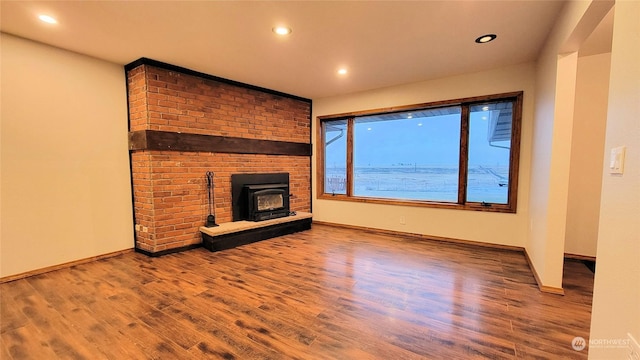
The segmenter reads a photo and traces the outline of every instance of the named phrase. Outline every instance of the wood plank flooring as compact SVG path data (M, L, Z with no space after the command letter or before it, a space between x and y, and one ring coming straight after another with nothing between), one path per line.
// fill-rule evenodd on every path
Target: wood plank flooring
M427 241L316 224L311 230L215 253L198 249L153 259L133 252L0 285L0 359L439 359L587 358L588 349L578 352L572 349L571 340L578 335L588 340L594 275L580 261L566 261L564 281L565 296L540 293L522 253L457 244Z

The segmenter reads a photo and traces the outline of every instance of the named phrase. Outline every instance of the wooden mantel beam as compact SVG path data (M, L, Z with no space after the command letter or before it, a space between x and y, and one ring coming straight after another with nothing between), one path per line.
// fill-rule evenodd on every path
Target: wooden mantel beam
M169 151L199 152L278 155L303 156L311 156L312 152L312 145L308 143L302 143L255 139L187 133L182 133L151 130L142 130L138 131L129 132L129 151L135 151L146 150Z

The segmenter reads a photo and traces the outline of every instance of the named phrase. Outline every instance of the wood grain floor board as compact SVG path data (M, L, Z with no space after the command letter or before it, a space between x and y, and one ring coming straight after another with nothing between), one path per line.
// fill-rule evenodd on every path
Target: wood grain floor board
M513 251L320 225L310 230L214 253L201 248L156 258L128 253L10 282L0 284L0 356L3 360L30 359L417 359L586 359L588 350L574 351L570 344L575 335L588 339L594 274L579 261L565 261L564 297L540 292L523 253Z
M93 354L97 353L98 349L91 343L87 341L82 336L69 320L61 315L46 299L38 294L29 297L28 303L23 306L21 310L27 317L37 330L37 334L29 334L48 344L58 357L62 358L81 359L91 359Z
M20 311L16 311L26 299L22 294L25 287L31 289L26 281L15 281L13 282L5 283L0 287L2 291L0 291L0 333L4 333L24 326L29 324L29 319Z
M42 340L39 336L33 336L40 333L35 324L29 323L24 326L6 331L1 334L3 344L9 354L8 359L20 360L25 359L54 359L59 358L52 347L47 342Z
M143 352L115 329L105 322L94 316L86 306L85 298L79 297L73 292L71 287L57 286L56 281L46 274L35 276L27 279L30 285L44 297L50 305L58 311L61 315L87 343L96 347L104 356L118 359L127 358L143 358ZM58 275L68 275L69 271L59 270ZM83 281L78 281L75 285L82 285Z
M248 319L240 314L234 309L227 306L224 302L218 303L211 301L210 294L204 293L192 299L186 304L195 312L191 315L205 317L214 322L215 336L222 339L231 346L244 358L279 358L283 355L271 347L265 345L265 341L255 334L254 331L260 333L262 329L268 330L256 322L252 319Z
M9 349L6 345L4 340L3 338L4 334L3 332L1 337L0 335L0 359L11 359L12 357L9 351ZM7 334L9 333L8 331Z
M244 354L251 358L269 358L267 349L263 349L255 344L234 327L230 327L231 323L225 322L223 317L219 316L215 312L210 309L209 302L203 305L207 308L203 310L197 307L197 302L190 302L190 306L180 303L175 304L164 310L186 326L190 327L199 334L198 338L199 342L191 351L199 355L206 354L213 356L213 353L217 354L218 358L240 358L237 354Z

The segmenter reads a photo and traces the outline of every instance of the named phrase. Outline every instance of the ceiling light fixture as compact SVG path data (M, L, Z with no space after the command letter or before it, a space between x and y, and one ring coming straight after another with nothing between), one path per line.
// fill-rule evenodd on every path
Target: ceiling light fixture
M337 71L339 73L337 74L343 75L347 74L348 71L346 70L348 69L342 68Z
M39 15L38 18L42 21L49 24L57 24L57 20L51 16L42 14L44 15Z
M479 37L475 40L475 42L481 44L490 42L496 39L497 37L497 35L493 34L487 34Z
M282 26L278 26L278 27L271 28L273 32L279 35L288 35L292 33L292 29L291 28Z

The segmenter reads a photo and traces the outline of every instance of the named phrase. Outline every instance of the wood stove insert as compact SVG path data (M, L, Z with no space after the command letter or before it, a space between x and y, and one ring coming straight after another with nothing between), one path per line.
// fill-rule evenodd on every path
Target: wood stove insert
M232 205L233 221L249 220L250 221L260 221L290 216L289 196L289 173L266 173L264 174L235 174L231 176L232 186Z

